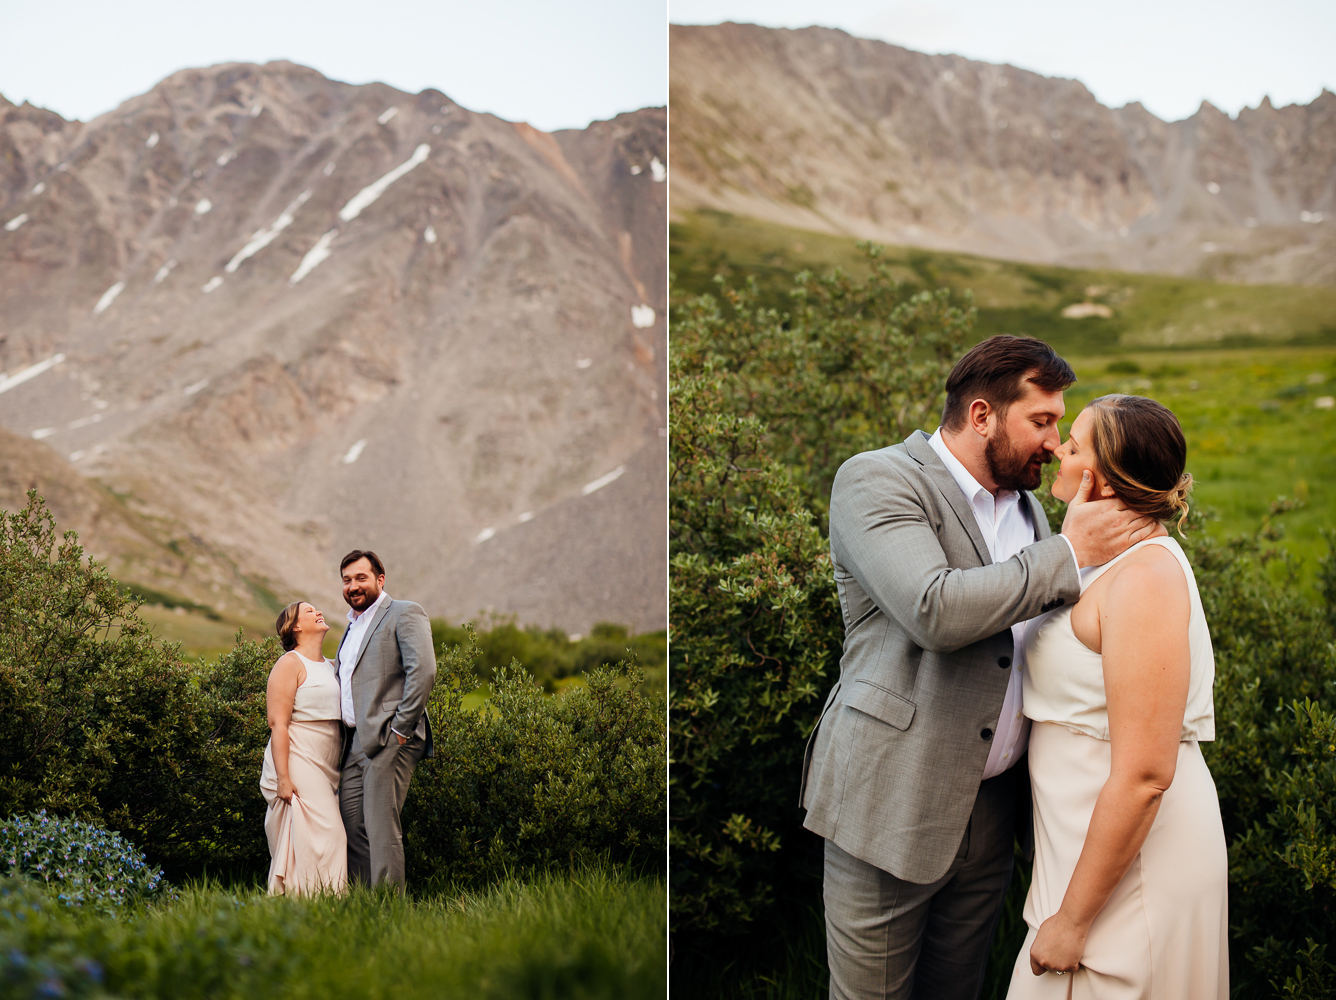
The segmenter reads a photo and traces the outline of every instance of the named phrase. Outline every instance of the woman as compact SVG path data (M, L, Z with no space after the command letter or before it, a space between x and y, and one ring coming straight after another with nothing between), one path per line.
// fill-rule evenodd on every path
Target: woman
M1026 628L1023 712L1033 721L1029 753L1035 812L1035 870L1024 913L1030 930L1013 972L1009 997L1226 999L1228 995L1226 848L1215 787L1198 745L1213 738L1213 652L1191 566L1162 522L1185 514L1192 478L1184 472L1186 447L1181 428L1170 410L1150 399L1112 394L1095 400L1078 416L1057 454L1062 463L1052 493L1069 503L1086 482L1091 497L1117 497L1129 508L1161 522L1158 532L1104 565L1083 570L1080 602L1035 619Z
M275 664L268 679L267 708L271 737L265 753L260 785L268 803L265 827L272 859L268 882L270 895L306 895L320 891L342 892L347 883L347 841L337 798L341 733L340 689L332 661L323 657L323 639L329 628L320 612L307 602L293 602L277 617L276 630L286 652Z

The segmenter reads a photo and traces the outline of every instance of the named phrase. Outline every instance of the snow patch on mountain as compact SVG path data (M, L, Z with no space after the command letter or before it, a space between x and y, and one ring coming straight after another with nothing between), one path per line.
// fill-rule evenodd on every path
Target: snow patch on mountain
M106 290L94 307L93 311L93 315L99 315L107 309L124 289L125 285L124 280L116 283Z
M332 255L330 247L333 240L338 234L338 228L331 230L322 236L312 249L305 255L298 268L289 280L289 285L295 285L305 277L317 266Z
M225 271L230 274L236 272L240 264L266 247L286 228L294 221L296 211L310 198L312 191L309 189L304 191L288 205L274 222L256 232L251 239L225 266Z
M0 395L63 362L65 358L64 353L59 353L18 372L11 376L4 378L0 378Z
M345 222L353 220L366 208L376 201L391 185L429 157L431 150L430 145L424 143L419 145L408 160L356 194L339 212L339 218Z

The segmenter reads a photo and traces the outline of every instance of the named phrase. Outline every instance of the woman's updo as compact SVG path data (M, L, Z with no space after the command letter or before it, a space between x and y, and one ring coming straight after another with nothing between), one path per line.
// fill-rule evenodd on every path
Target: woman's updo
M295 630L301 606L305 602L297 601L285 607L278 616L276 623L276 632L285 651L292 651L296 646Z
M1181 426L1172 411L1155 400L1139 396L1112 394L1094 399L1088 406L1092 419L1092 446L1098 468L1116 495L1129 509L1162 522L1177 514L1180 533L1189 509L1188 498L1193 482L1192 476L1185 472L1186 442Z

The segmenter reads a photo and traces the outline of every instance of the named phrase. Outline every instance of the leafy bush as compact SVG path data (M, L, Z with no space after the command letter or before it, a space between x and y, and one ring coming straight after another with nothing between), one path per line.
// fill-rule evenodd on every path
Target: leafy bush
M680 954L696 956L734 949L718 941L747 934L756 942L775 939L775 914L806 910L820 876L819 840L802 830L797 794L803 747L837 671L843 628L821 523L834 473L855 452L901 440L943 404L941 387L973 321L973 307L953 305L949 292L917 292L895 283L880 262L878 248L867 246L871 276L861 285L839 272L822 279L799 275L789 313L763 307L755 286L692 299L677 309L670 363L672 414L670 473L670 759L670 828L673 923Z
M482 712L465 710L462 699L480 682L472 666L480 653L470 628L462 644L440 649L437 682L429 702L437 755L422 762L416 770L403 816L410 878L465 883L599 859L654 871L662 867L664 854L664 793L666 773L662 703L639 692L640 671L634 664L593 670L585 686L551 697L514 663L493 673L491 700Z
M138 606L96 562L86 561L73 531L57 539L54 519L33 491L24 510L0 514L0 815L44 809L98 823L143 845L151 860L178 874L213 857L220 844L219 821L256 781L259 767L242 782L234 747L220 728L225 707L200 696L220 683L181 662L175 647L157 642L137 611Z
M836 470L852 454L894 443L941 412L944 379L961 352L978 315L968 292L958 304L949 290L923 291L895 280L884 262L882 247L861 243L870 274L859 284L840 269L820 278L803 271L796 276L787 312L764 306L755 282L739 290L720 285L719 296L695 296L675 309L673 349L682 375L717 373L722 413L756 418L769 455L786 467L813 509L824 514ZM674 421L682 417L682 404L674 400Z
M89 905L102 910L156 897L166 888L161 870L149 865L141 852L121 836L96 825L74 819L49 817L44 810L28 816L15 816L0 822L0 865L5 865L5 875L39 881L66 905Z

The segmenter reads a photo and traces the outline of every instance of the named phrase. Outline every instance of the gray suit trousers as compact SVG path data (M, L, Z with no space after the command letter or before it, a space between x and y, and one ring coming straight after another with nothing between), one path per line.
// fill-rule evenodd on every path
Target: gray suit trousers
M351 744L341 775L339 801L348 844L348 873L350 882L372 885L389 882L403 888L406 882L401 813L414 769L426 753L426 740L417 734L401 746L394 734L384 748L372 758L367 758L354 729Z
M981 988L991 943L1012 871L1018 780L1024 778L1026 769L1015 767L982 784L957 854L946 874L931 884L907 882L845 852L829 839L825 844L824 887L831 1000L975 1000Z

